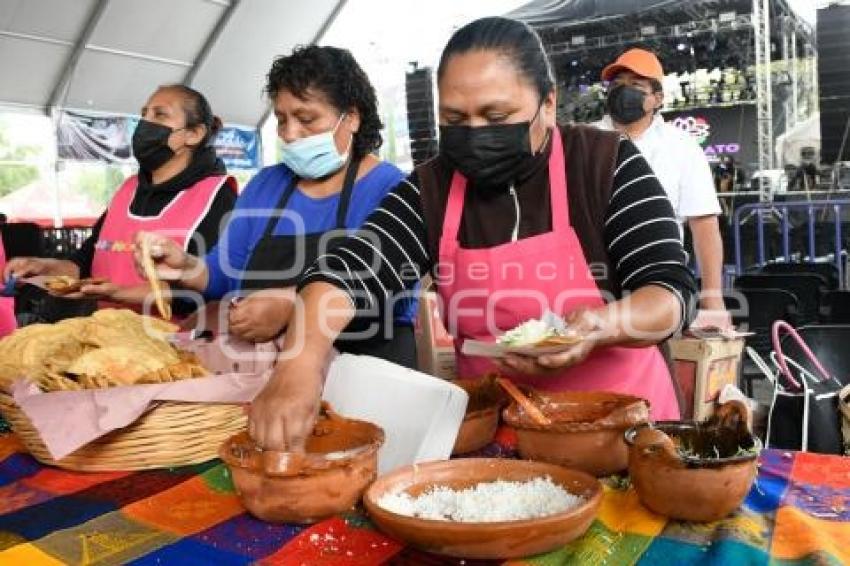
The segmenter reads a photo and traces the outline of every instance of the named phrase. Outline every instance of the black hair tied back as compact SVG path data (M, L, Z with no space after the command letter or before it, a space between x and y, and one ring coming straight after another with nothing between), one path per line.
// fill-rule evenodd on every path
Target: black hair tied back
M462 27L453 34L442 53L438 68L438 81L443 75L447 62L452 56L474 51L497 51L507 56L515 66L519 73L534 86L542 100L553 90L554 84L552 69L540 38L534 30L523 22L502 17L488 17L476 20Z

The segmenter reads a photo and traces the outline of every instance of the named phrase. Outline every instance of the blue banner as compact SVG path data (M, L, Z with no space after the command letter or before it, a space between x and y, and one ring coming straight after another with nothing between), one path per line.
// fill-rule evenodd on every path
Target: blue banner
M246 128L232 127L223 127L216 137L213 143L217 154L224 162L228 170L247 169L260 169L260 147L258 134L256 130Z

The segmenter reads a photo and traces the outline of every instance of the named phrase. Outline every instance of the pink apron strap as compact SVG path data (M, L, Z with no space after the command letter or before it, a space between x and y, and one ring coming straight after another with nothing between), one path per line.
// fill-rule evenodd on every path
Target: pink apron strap
M461 173L455 171L452 178L444 220L441 241L453 242L457 240L463 209L465 199L467 180Z
M563 147L560 129L556 124L552 131L552 144L549 165L550 198L552 207L552 223L553 231L557 233L566 231L570 226L567 180Z

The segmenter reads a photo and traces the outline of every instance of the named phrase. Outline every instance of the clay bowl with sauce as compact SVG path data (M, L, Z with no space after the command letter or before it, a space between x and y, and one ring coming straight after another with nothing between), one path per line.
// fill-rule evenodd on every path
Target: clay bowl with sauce
M602 496L602 489L599 481L585 473L546 463L501 459L469 458L407 466L382 477L370 486L363 498L364 504L371 518L379 529L390 536L427 552L461 558L492 559L517 558L547 552L560 547L583 535L596 517ZM436 486L445 486L455 490L472 487L480 483L500 480L521 482L546 476L569 493L583 497L584 501L575 507L562 512L534 519L492 522L461 522L413 517L399 514L383 508L378 503L385 494L404 491L415 497Z
M761 445L759 438L747 432L740 434L731 429L707 426L703 423L670 421L633 428L626 432L625 439L629 446L629 474L641 502L652 511L671 518L694 522L708 522L722 519L738 509L749 492L757 474L757 463Z
M530 391L529 397L550 421L549 425L538 424L515 402L503 411L504 421L516 430L518 451L523 459L547 462L582 471L598 477L606 476L625 470L628 465L628 451L624 439L625 430L649 421L649 402L637 397L610 392L580 391L547 392L541 391Z
M256 445L246 432L239 433L226 441L220 449L220 456L230 469L235 488L244 506L251 514L264 521L294 523L311 523L348 510L358 502L365 490L377 477L378 451L384 441L384 431L373 423L343 418L324 405L312 434L306 443L306 452L302 454L263 450Z
M479 379L460 379L452 382L465 390L469 396L466 412L451 455L466 454L483 448L493 441L498 427L501 409L508 403L507 398L502 390L495 381L494 376L489 375Z

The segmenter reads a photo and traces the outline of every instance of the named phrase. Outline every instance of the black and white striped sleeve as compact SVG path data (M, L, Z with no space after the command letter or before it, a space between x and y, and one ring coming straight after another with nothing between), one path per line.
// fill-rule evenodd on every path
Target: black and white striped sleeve
M320 256L314 264L306 270L299 284L299 289L313 282L326 282L345 290L351 298L355 309L376 314L383 311L383 306L392 301L403 299L431 267L419 188L409 180L404 180L389 193L367 219L359 230Z
M632 291L647 285L657 285L667 288L677 296L681 302L683 325L692 318L696 283L693 275L686 264L686 255L682 245L679 226L671 204L664 190L644 157L631 141L623 139L620 143L611 196L605 218L604 236L612 266L622 289Z

